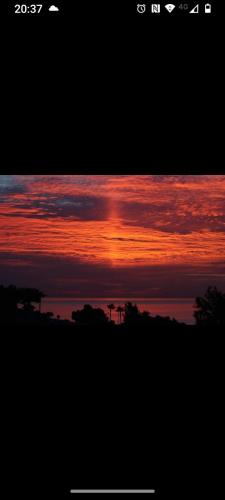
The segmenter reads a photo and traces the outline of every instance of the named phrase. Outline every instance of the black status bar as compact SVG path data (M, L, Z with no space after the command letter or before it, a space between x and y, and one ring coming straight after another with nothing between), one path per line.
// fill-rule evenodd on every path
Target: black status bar
M79 18L91 18L94 22L98 19L110 18L111 20L121 18L125 19L150 17L153 19L164 17L170 18L177 17L189 16L190 19L199 16L208 18L220 15L221 11L221 3L215 0L210 2L202 1L198 2L194 1L175 1L170 3L165 0L160 2L153 3L152 0L115 0L113 1L99 0L95 2L88 0L75 2L71 2L64 0L37 0L37 2L32 2L32 0L11 1L1 8L1 13L18 18L34 18L46 16L49 18L54 19L65 17L75 21Z

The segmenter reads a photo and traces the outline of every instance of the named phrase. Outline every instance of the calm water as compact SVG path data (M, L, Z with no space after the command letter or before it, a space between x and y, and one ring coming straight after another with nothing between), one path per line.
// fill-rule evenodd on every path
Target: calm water
M83 305L88 303L95 307L100 307L108 314L107 304L112 303L117 307L120 305L123 306L125 302L130 301L137 304L138 307L141 311L146 310L150 312L153 316L157 315L165 316L169 316L185 323L190 324L194 324L193 314L193 310L194 299L186 298L182 299L172 298L160 299L162 298L141 299L129 298L118 299L112 298L103 299L99 298L98 299L88 298L84 299L60 298L44 298L42 306L42 312L52 311L56 317L58 313L62 319L71 319L71 314L73 310L81 309ZM112 311L112 319L116 321L118 320L118 314L116 311Z

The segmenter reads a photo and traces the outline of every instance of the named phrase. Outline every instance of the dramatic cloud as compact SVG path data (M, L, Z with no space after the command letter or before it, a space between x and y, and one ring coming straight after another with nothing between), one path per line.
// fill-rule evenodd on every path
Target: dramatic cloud
M225 282L224 260L225 238L225 176L142 176L127 175L29 176L2 176L0 178L0 262L1 282L10 282L37 285L41 282L41 287L48 293L67 295L102 295L175 296L191 296L196 288L218 283L221 288Z

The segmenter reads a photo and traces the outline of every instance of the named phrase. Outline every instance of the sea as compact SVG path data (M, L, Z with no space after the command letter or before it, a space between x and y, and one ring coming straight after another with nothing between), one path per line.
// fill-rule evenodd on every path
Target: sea
M140 311L149 311L152 316L160 315L161 316L168 316L172 319L173 318L180 322L184 322L187 324L194 324L194 319L193 315L194 309L194 298L153 298L149 299L143 298L84 298L81 299L73 298L46 297L42 302L42 306L41 308L42 312L52 312L56 318L57 314L62 319L67 319L71 320L72 311L82 309L85 304L89 304L93 307L102 308L109 316L109 310L106 305L113 303L115 306L115 310L112 310L112 318L116 323L119 321L116 309L118 306L122 306L127 302L131 302L137 305Z

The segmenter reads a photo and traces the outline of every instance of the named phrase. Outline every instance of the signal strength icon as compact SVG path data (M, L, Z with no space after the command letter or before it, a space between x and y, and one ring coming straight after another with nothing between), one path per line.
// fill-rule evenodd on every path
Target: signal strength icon
M165 5L165 7L168 11L170 13L174 10L176 6L173 4L169 4Z
M199 13L199 4L198 4L188 13L197 13L195 14Z

